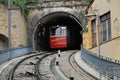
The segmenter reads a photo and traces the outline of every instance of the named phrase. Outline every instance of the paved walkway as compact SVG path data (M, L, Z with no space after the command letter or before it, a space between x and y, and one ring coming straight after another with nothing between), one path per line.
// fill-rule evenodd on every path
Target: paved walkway
M69 51L67 52L62 52L59 59L59 66L61 70L62 72L63 70L64 75L69 78L72 77L74 77L74 80L82 80L80 79L84 76L78 75L80 74L76 72L72 67L69 62L69 57L72 53Z
M100 79L100 77L98 71L95 70L89 66L82 60L80 51L76 53L74 58L75 58L76 63L85 71L95 77L99 79Z
M59 71L62 75L66 75L64 77L66 76L66 78L74 77L74 80L90 80L92 79L87 79L85 78L81 75L76 72L71 66L68 61L68 56L71 54L69 52L65 53L67 52L62 52L60 56L60 58L58 58L59 64L58 68L57 66L56 69L58 73ZM82 60L80 51L76 52L78 53L75 53L74 57L75 63L77 63L80 68L82 69L87 73L96 78L96 80L98 80L98 79L102 80L106 80L108 79L102 76L101 75L101 79L100 79L100 75L99 72L94 69Z
M79 66L80 67L85 71L91 75L101 80L108 80L108 77L104 75L105 76L101 75L100 74L100 73L87 64L82 60L81 56L81 52L79 51L80 52L76 53L74 59L75 57L75 61ZM115 80L118 80L116 77Z
M83 76L85 75L81 74L74 69L73 68L69 62L69 56L72 54L71 51L67 51L69 52L61 52L60 57L58 59L59 63L59 67L61 68L59 68L67 78L74 77L74 80L92 80L90 79L89 79ZM74 58L76 56L73 56L73 60ZM73 50L73 52L74 52L74 51ZM73 62L74 64L74 61Z

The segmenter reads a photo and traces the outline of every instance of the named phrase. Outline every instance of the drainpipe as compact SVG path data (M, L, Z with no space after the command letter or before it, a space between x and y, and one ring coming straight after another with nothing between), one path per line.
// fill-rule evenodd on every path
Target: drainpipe
M11 50L11 9L10 11L11 5L11 0L8 0L8 42L9 40L8 44L9 42L8 46L8 50ZM9 56L11 60L11 52L9 55Z
M100 57L101 54L100 53L100 40L99 27L99 15L97 11L96 13L96 25L97 37L97 41L98 53L99 59ZM101 75L100 68L100 64L99 66L99 70L100 80L101 80Z
M97 11L96 14L88 14L84 16L88 17L95 16L96 22L96 26L97 36L96 40L97 38L97 43L98 53L99 59L100 57L100 39L99 35L100 37L99 32L99 15ZM99 70L100 80L101 80L100 65L99 64Z
M84 16L88 17L95 16L96 20L96 26L97 36L96 40L97 38L97 43L98 51L98 55L100 58L100 44L99 31L99 15L97 11L96 14L88 14Z
M96 14L96 25L97 37L97 41L98 51L98 55L100 58L100 39L99 35L100 37L99 30L99 15L97 11Z
M11 0L8 0L8 32L9 44L9 49L11 49L11 9L10 11L11 5Z

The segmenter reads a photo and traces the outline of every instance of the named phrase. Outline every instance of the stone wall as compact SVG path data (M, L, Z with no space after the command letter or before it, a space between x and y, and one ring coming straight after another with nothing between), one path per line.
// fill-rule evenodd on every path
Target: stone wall
M92 47L92 32L91 25L91 21L88 21L88 32L83 32L83 47L87 49L93 48Z
M21 10L12 10L11 13L11 36L12 34L11 39L11 44L12 48L14 48L22 46L26 46L27 44L27 38L26 36L27 32L26 34L27 30L26 32L27 28L27 24L25 23L27 23L23 16L22 15L20 11ZM0 34L1 34L8 38L8 10L6 6L0 5Z
M8 33L8 27L7 29L8 25L7 26L8 23L7 18L8 20L7 15L7 8L2 5L0 5L0 34L2 34L6 36L9 36L7 35Z
M55 1L51 2L52 1L48 2L47 2L40 4L36 5L39 7L42 6L40 7L42 8L38 9L31 10L31 12L29 16L29 21L28 25L29 23L28 28L29 32L28 33L29 39L29 43L32 44L33 35L36 29L35 29L37 26L37 22L38 24L39 20L45 16L55 12L63 12L68 13L74 16L82 23L83 23L83 19L84 11L87 6L87 5L84 0L79 1L75 0L77 1L57 1L53 2ZM55 7L56 6L58 7Z
M11 45L13 48L21 46L25 46L30 45L32 46L32 40L33 36L32 38L34 28L36 27L36 23L40 20L40 18L50 13L61 11L63 12L67 12L73 15L78 17L79 20L82 20L83 18L84 17L80 15L82 14L83 16L83 13L86 7L86 4L84 0L79 1L75 0L77 1L53 1L53 2L51 1L45 2L41 4L37 4L37 6L42 6L40 7L42 8L38 9L31 10L31 13L30 14L28 23L26 21L22 15L20 10L12 10L11 13L11 33L12 37L11 42L12 40L12 45ZM0 34L1 34L8 38L8 11L7 7L6 7L2 5L0 5ZM62 7L59 6L63 5L62 6ZM26 24L30 24L28 25ZM58 7L55 7L56 6Z

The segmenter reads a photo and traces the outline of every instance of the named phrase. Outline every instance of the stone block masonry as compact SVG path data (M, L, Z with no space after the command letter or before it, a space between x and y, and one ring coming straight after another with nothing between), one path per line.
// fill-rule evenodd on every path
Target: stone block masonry
M11 43L12 48L15 48L21 46L26 46L27 44L27 30L26 32L27 28L27 23L23 15L22 15L20 10L12 10L11 13L11 32L12 38L11 39L12 43L11 41L12 45ZM3 35L8 38L8 10L6 6L0 5L0 34Z

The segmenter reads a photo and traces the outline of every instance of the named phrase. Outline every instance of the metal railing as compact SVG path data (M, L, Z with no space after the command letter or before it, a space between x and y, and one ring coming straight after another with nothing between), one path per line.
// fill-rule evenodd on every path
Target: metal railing
M106 57L100 55L100 56L83 48L82 46L81 49L81 56L84 61L91 65L98 70L99 70L100 74L106 75L110 75L108 76L112 77L110 76L114 77L114 76L118 78L120 78L120 62L119 64L120 61L118 60L116 60Z

